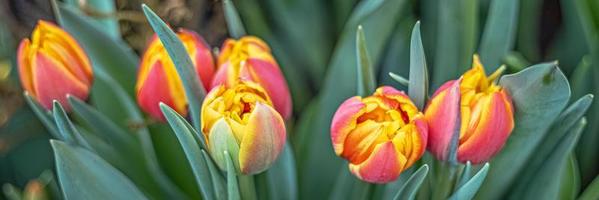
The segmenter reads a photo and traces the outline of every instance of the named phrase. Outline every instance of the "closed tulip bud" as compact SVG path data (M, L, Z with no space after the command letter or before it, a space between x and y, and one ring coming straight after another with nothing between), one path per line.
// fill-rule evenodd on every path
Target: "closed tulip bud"
M187 116L187 102L182 82L168 53L157 36L155 35L143 55L138 74L136 87L138 104L142 109L152 117L161 121L166 121L160 109L159 104L161 102L169 106L183 116ZM203 38L194 32L183 29L180 29L177 34L187 51L199 78L204 86L209 86L214 74L214 63L210 48Z
M385 183L393 181L399 177L400 173L414 164L424 153L426 146L428 129L423 115L404 93L388 86L384 86L377 89L373 95L364 98L357 96L349 99L342 103L334 115L331 126L331 137L335 153L349 161L349 168L352 173L362 180L373 183Z
M494 83L503 70L499 70L487 77L477 56L474 56L473 67L458 80L449 81L440 87L434 94L425 111L425 117L429 125L429 151L440 160L448 160L451 146L451 138L455 135L459 138L457 142L457 161L463 163L469 161L476 165L487 161L501 149L514 127L513 108L510 96L504 88Z
M224 42L221 52L218 58L218 69L212 83L213 87L224 84L229 88L240 79L255 82L261 85L272 99L273 104L275 109L286 119L292 114L292 103L290 93L285 79L267 44L259 38L249 36L245 36L238 40L229 39Z
M81 47L72 36L58 26L46 21L40 20L33 31L31 40L27 39L23 39L19 46L17 59L20 79L24 89L46 109L52 109L53 100L56 100L62 104L67 111L71 109L67 101L67 95L72 95L83 100L87 99L91 85L93 81L93 74L90 62L88 58Z
M234 163L234 166L243 174L255 174L264 171L272 165L282 151L286 138L286 131L284 122L281 116L272 106L271 100L263 88L258 84L251 82L241 82L231 87L219 86L211 90L204 100L201 113L202 131L208 144L208 148L219 167L224 170L226 169L226 161L223 152L228 151Z

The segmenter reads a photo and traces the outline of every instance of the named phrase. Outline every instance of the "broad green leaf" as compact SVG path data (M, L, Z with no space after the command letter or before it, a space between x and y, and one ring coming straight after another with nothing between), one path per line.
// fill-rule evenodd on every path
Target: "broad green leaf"
M578 199L579 200L594 200L599 199L599 176L597 176L586 188L581 194Z
M456 185L456 188L459 188L462 187L469 179L470 181L472 170L471 162L469 160L464 167Z
M65 142L82 146L90 150L92 150L91 146L87 142L81 135L70 120L67 115L63 108L59 102L55 100L53 103L53 114L55 122L59 132L65 137Z
M425 179L428 173L429 168L426 164L422 166L404 183L404 184L399 190L393 199L398 200L409 200L414 199L415 196L421 185Z
M469 200L473 198L476 194L483 183L488 173L489 167L489 163L485 163L483 167L468 181L462 186L455 191L448 199L451 200Z
M356 47L357 69L357 89L356 89L358 96L366 96L371 94L375 91L376 87L376 81L373 74L373 67L369 57L363 29L361 25L357 27L356 40Z
M212 184L211 175L206 162L202 158L201 149L192 132L180 115L176 113L173 109L162 103L161 102L160 107L164 115L176 136L187 158L188 164L190 165L200 191L204 199L212 199L216 197Z
M518 173L527 166L529 158L533 155L536 148L545 136L550 126L562 110L566 105L570 97L570 92L568 83L566 78L555 63L544 63L532 66L518 73L504 76L500 79L499 84L505 88L511 96L514 109L514 115L515 127L503 148L495 157L492 161L493 167L489 173L489 177L485 182L480 191L477 197L483 199L494 199L501 198L500 194L504 194L518 177Z
M592 95L587 95L577 101L560 114L541 143L541 145L534 152L534 156L527 161L527 166L520 174L518 180L514 185L509 195L513 198L529 199L531 198L550 199L558 196L561 179L560 174L563 170L568 158L577 142L585 124L581 124L581 119L592 102Z
M59 24L74 37L83 48L90 59L95 76L109 76L114 78L127 92L132 97L134 93L134 89L136 70L136 66L138 66L139 59L123 40L113 38L95 26L90 18L77 13L72 7L59 4L59 12L55 14L59 17Z
M543 9L543 0L526 0L520 2L520 8L519 13L517 18L518 22L517 30L516 43L517 50L522 53L523 56L532 61L538 61L541 56L541 52L539 46L540 40L538 40L539 32L541 27L537 25L541 22L541 12Z
M51 114L51 113L44 108L31 96L26 92L25 91L24 96L24 97L27 103L32 110L36 115L40 121L41 121L52 136L53 137L60 140L67 140L65 139L69 136L67 135L62 135L62 133L58 131L52 115Z
M436 88L446 81L456 79L471 66L472 56L475 51L476 42L478 39L477 27L478 21L478 0L467 0L447 1L441 0L435 2L439 10L436 11L437 18L437 25L436 30L424 30L429 31L435 31L436 35L435 41L436 45L433 49L436 50L434 54L432 68L432 87Z
M576 199L580 191L581 184L579 167L574 154L572 153L568 156L568 160L565 164L564 169L561 174L561 180L558 199Z
M300 176L300 194L306 194L305 198L327 197L340 168L342 159L337 157L331 149L329 130L332 117L339 104L347 98L356 94L355 80L357 76L354 68L357 64L355 59L351 59L355 54L355 36L357 27L360 23L364 28L365 36L368 43L368 49L373 63L378 63L387 41L393 32L398 17L406 4L406 0L366 0L357 5L338 40L329 65L325 81L318 100L320 111L315 117L310 136L311 145L302 157L299 174L312 174L308 176Z
M143 193L126 177L120 172L111 166L101 158L91 152L81 148L71 146L65 143L55 140L51 140L52 145L56 161L56 166L57 176L65 199L146 199Z
M414 27L412 31L410 47L410 62L409 81L408 94L412 100L420 110L423 110L425 104L427 99L428 91L428 76L426 60L424 49L422 44L422 40L420 32L420 22L417 22Z
M212 186L214 189L215 198L218 199L226 199L227 197L225 181L223 178L219 169L214 163L208 154L205 150L201 150L202 156L209 170L212 182Z
M163 21L147 6L143 3L142 8L147 19L167 51L176 68L178 74L183 84L185 94L188 104L188 108L193 125L196 130L201 130L200 116L201 104L206 92L204 87L197 77L194 66L186 50L181 41L171 28Z
M246 33L246 32L240 17L234 4L231 0L223 0L223 4L224 14L226 20L229 33L233 38L238 39L247 34Z
M229 152L224 151L223 154L226 159L227 170L226 175L227 173L227 192L228 200L239 200L241 199L236 175L236 171L232 160L228 153Z
M297 179L297 175L295 161L293 153L290 144L286 143L283 151L273 165L265 172L269 195L269 199L275 200L280 199L294 200L298 198Z
M481 61L487 71L492 72L496 70L502 63L503 58L512 50L515 42L516 31L518 26L517 21L518 23L519 0L493 0L490 6L489 16L488 14L479 50Z

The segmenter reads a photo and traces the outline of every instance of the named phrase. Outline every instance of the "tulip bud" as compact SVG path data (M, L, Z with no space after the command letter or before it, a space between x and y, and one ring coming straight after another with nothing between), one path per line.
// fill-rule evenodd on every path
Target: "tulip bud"
M272 99L275 108L286 120L290 117L292 110L292 103L290 93L285 79L267 44L259 38L250 36L245 36L238 40L229 39L224 42L221 52L218 58L218 69L212 83L212 87L224 84L229 88L240 79L255 82L261 85Z
M231 87L219 86L211 90L204 100L201 113L202 129L210 151L217 164L221 169L226 170L226 162L223 152L228 151L231 156L235 166L241 174L254 174L262 172L271 166L282 151L286 138L286 133L284 121L280 115L272 106L271 100L263 88L258 84L251 82L241 82Z
M32 39L23 39L19 46L17 59L20 79L24 89L45 108L50 110L54 99L62 104L67 111L71 109L67 101L67 95L69 94L83 100L87 99L93 79L93 74L90 62L83 50L73 37L61 28L47 21L40 20L32 33Z
M159 107L159 103L162 102L169 106L183 116L187 116L187 102L182 82L179 77L173 62L156 34L151 41L143 56L139 69L136 87L138 103L142 109L152 117L161 121L166 121ZM214 72L214 63L210 48L203 38L194 32L183 29L180 29L177 34L187 51L190 57L198 75L203 85L208 86L212 80Z
M495 81L501 73L501 68L488 78L477 56L475 54L472 69L465 73L461 79L449 81L443 85L435 92L426 109L425 116L429 126L428 150L440 160L448 160L451 146L451 139L454 135L459 137L457 145L457 161L461 163L471 162L477 164L486 162L501 149L514 127L513 108L510 96L502 87L497 85Z
M331 126L331 137L335 153L349 161L349 168L352 173L362 180L373 183L385 183L393 181L399 177L400 173L414 164L424 153L426 146L428 129L422 114L408 97L402 92L388 86L384 86L377 89L373 95L364 98L357 96L351 98L342 103L334 115Z

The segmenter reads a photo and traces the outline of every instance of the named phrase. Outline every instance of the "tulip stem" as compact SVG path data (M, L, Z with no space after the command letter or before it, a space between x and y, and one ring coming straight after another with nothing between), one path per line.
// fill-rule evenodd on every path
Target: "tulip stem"
M432 200L443 200L450 196L455 181L456 169L456 165L451 164L446 162L436 160L434 161L435 167L434 172L435 178L433 190L432 195Z
M247 200L256 200L257 198L256 190L254 181L254 177L251 175L241 175L239 177L238 175L239 187L242 199Z

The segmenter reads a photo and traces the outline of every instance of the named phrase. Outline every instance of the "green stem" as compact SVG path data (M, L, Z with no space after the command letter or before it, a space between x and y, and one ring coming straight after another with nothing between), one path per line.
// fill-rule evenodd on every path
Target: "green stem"
M254 177L251 175L240 175L239 177L238 175L239 187L242 199L247 200L256 200L257 198L256 190L254 182Z
M435 160L434 165L435 163L435 178L432 196L432 200L443 200L447 199L450 195L455 181L456 170L456 166L445 162Z

